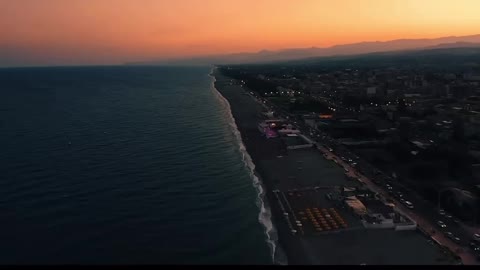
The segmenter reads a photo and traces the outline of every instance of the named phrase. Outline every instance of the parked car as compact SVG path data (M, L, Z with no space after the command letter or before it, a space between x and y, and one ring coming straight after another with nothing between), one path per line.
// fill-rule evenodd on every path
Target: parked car
M476 241L471 241L469 244L470 249L474 251L479 252L480 250L480 243L479 243Z
M407 208L411 209L415 209L414 208L413 202L412 204L410 201L405 201L405 206L406 204Z
M442 221L437 221L438 226L440 226L442 228L446 228L447 227L445 223Z
M443 216L444 214L445 216L445 210L441 209L438 211L439 214Z

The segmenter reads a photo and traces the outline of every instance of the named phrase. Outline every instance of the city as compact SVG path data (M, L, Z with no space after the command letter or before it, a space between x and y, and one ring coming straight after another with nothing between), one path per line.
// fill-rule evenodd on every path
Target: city
M372 189L385 194L384 200L393 203L414 220L423 234L465 261L473 263L480 254L480 227L477 223L478 218L480 167L479 159L480 97L480 73L470 66L466 68L445 62L441 69L436 66L420 66L415 63L409 63L407 58L402 65L383 66L377 67L376 63L345 68L340 65L333 67L319 67L312 64L285 64L220 66L221 73L234 79L230 84L238 84L264 106L264 119L284 119L312 140L316 146L328 155L333 154L335 163L341 164L348 175L350 168L360 174L351 176L370 182ZM279 138L293 128L284 126L278 132ZM268 132L265 132L267 138L276 138Z
M359 265L480 265L480 0L261 0L184 0L180 1L124 0L0 0L0 192L1 242L0 265L243 265Z

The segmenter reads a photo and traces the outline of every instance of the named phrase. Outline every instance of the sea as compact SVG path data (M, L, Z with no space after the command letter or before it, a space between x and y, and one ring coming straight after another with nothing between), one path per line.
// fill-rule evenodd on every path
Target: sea
M0 69L0 247L0 264L273 264L276 244L272 237L272 226L269 213L263 201L263 190L253 173L253 168L236 128L228 102L214 89L214 79L211 75L212 67L178 67L105 66L101 67L61 67Z

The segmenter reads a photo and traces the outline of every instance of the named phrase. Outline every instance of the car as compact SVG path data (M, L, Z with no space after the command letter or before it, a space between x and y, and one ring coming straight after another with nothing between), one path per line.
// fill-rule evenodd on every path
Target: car
M443 216L444 214L445 216L445 210L441 209L438 211L439 214Z
M447 227L445 223L442 221L437 221L438 226L442 228L446 228Z
M449 232L444 233L450 238L454 237L453 236L453 233L448 231Z
M452 219L452 215L448 214L445 214L445 217L450 219L451 217Z
M473 242L470 242L469 246L471 250L476 251L476 252L480 251L480 248L477 243Z
M457 243L461 242L461 239L458 237L454 236L452 239Z
M413 203L412 203L409 201L405 201L405 206L406 204L407 208L412 209L414 209Z

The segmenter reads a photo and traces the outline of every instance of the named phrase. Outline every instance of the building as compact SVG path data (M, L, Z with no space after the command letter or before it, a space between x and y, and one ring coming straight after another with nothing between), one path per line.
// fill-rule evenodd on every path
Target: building
M395 211L394 207L386 204L379 200L375 199L371 200L362 200L362 203L366 206L367 214L363 218L362 223L365 228L372 229L384 229L407 230L416 230L417 224L406 217L402 215Z
M375 96L377 92L377 87L367 87L366 92L367 96Z
M359 216L364 216L366 213L367 215L367 209L363 203L355 196L351 196L345 198L344 202L355 214Z

